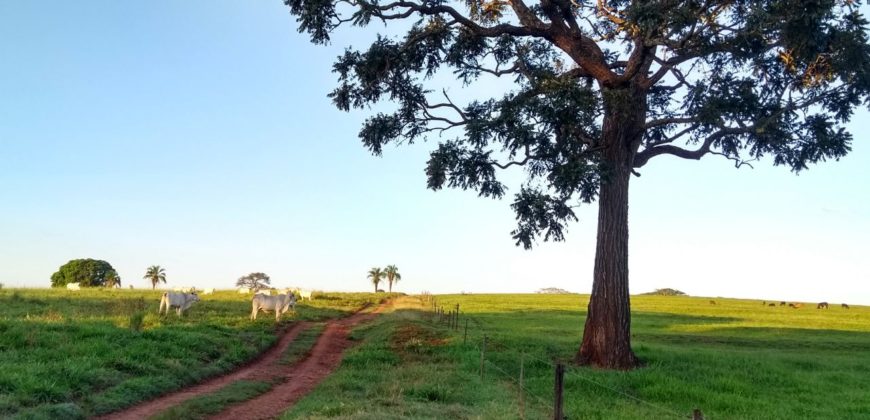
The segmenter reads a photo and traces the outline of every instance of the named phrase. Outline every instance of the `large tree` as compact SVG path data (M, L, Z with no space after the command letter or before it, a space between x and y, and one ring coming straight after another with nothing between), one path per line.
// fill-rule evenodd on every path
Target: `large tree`
M249 288L251 290L256 291L268 288L270 284L270 278L267 274L260 272L254 272L239 278L236 283L236 286Z
M480 196L500 198L507 188L496 176L502 170L523 166L528 179L515 191L512 206L519 224L511 234L518 244L530 249L537 239L562 241L566 223L576 219L572 207L598 200L598 230L592 290L577 362L607 368L630 369L639 363L631 349L628 274L628 191L630 178L651 160L665 156L696 160L711 155L732 160L737 167L763 158L798 172L819 161L842 158L850 149L852 135L843 128L857 106L866 105L870 86L870 47L858 0L467 0L459 3L440 0L284 0L314 43L329 43L331 33L342 24L366 25L404 21L396 26L407 29L405 36L380 36L365 50L346 49L334 65L339 85L330 95L338 109L367 108L381 101L392 102L394 109L369 117L358 134L364 145L377 156L387 144L410 143L432 135L449 136L432 151L427 165L428 187L437 190L445 186L477 190ZM449 96L443 70L451 71L479 99L463 102ZM496 85L510 87L493 97L486 96ZM485 82L485 78L503 79L502 83Z
M164 268L158 265L153 265L148 267L145 274L142 278L149 280L152 285L152 289L155 289L157 284L161 282L165 284L166 282L166 273Z
M83 287L94 287L113 286L117 274L113 267L108 262L101 260L97 260L88 258L71 260L59 268L57 272L53 273L51 277L51 283L52 287L63 287L68 283L79 283Z

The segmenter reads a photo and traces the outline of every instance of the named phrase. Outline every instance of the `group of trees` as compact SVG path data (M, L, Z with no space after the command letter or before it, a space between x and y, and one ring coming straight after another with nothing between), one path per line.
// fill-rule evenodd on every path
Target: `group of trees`
M389 290L391 293L393 284L402 279L398 269L395 265L389 265L383 269L376 267L371 268L368 273L367 278L374 284L375 292L379 291L378 287L381 281L385 280L388 282Z
M121 287L121 277L113 267L107 261L92 259L74 259L61 266L51 277L51 283L52 287L64 287L69 283L78 283L82 287L108 287L110 288ZM166 283L166 276L165 269L158 265L154 265L147 268L144 279L150 280L153 290L159 282Z
M121 279L116 270L107 261L92 259L87 259L78 259L72 260L60 267L57 272L53 273L51 277L51 283L52 287L63 287L70 283L78 283L83 287L121 287Z
M564 240L567 223L577 220L573 208L598 200L598 229L591 296L576 363L626 370L640 365L631 348L628 254L629 181L651 162L678 158L696 160L712 155L732 161L737 168L764 157L797 173L817 162L838 159L850 152L853 136L845 127L856 107L867 106L870 92L870 46L860 2L848 0L530 0L404 1L342 0L283 0L313 43L326 44L339 27L392 24L408 33L403 36L378 36L367 49L348 48L332 67L339 80L330 95L337 109L384 109L366 120L358 134L363 145L377 156L388 146L438 140L425 167L429 189L448 187L476 190L481 197L502 198L509 188L498 175L505 170L523 168L528 179L518 184L511 205L518 223L512 234L515 243L529 249L539 240ZM450 96L448 89L456 84L477 96L464 101ZM457 83L446 82L439 74L455 74ZM368 275L376 285L382 275L374 269ZM492 90L494 84L511 88Z

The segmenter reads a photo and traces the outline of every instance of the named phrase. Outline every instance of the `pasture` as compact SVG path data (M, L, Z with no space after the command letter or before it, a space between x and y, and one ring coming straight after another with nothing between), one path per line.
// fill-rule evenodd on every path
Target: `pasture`
M2 289L0 296L0 418L78 418L106 413L143 401L232 369L251 359L275 342L276 331L297 320L320 321L344 316L385 296L370 293L348 294L320 294L314 301L298 304L296 314L285 314L280 324L275 324L273 316L263 316L250 322L251 296L228 291L203 296L183 317L177 317L173 310L169 315L157 316L160 291L113 289L85 289L75 292L62 289Z
M870 409L870 308L854 306L848 310L833 304L827 311L807 302L801 309L762 306L761 300L716 299L713 306L709 298L633 296L633 347L647 366L631 372L610 372L570 366L565 376L565 412L569 419L648 419L687 418L696 407L709 419L782 419L807 418L867 419ZM569 361L578 348L588 296L579 295L436 295L437 302L448 309L458 303L469 322L468 343L463 344L463 328L453 332L433 316L430 308L414 297L402 298L390 313L352 333L362 343L347 354L340 369L284 415L285 419L351 418L355 419L464 418L545 418L551 415L553 392L553 360ZM488 335L484 379L479 374L482 335ZM520 359L524 369L524 404L520 405L518 385Z

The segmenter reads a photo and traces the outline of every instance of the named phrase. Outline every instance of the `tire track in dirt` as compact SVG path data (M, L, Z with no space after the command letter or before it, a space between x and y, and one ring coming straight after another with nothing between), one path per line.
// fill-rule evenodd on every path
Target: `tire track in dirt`
M357 325L372 320L392 303L388 301L369 313L358 313L347 318L329 323L315 344L308 357L288 369L282 383L278 384L266 393L241 403L230 406L222 412L208 418L216 420L270 419L278 416L315 388L319 383L337 369L340 364L344 351L354 344L349 338L350 329Z
M245 402L232 406L211 418L231 418L235 420L257 418L271 418L278 415L300 398L309 392L322 380L338 367L344 350L351 346L352 342L347 338L351 327L372 319L391 303L383 303L370 313L361 311L342 319L329 321L307 357L292 365L280 364L281 357L287 348L301 332L310 327L311 323L303 321L294 325L284 333L275 345L255 359L238 369L228 373L116 412L97 417L98 420L130 420L147 418L196 397L209 394L239 380L261 380L279 382L268 392ZM257 407L248 407L255 403Z
M295 324L284 333L276 344L256 358L240 368L220 376L209 379L202 383L178 390L149 401L141 403L120 411L97 417L98 420L114 420L141 419L146 418L195 397L211 393L231 383L244 379L251 379L263 377L271 370L273 365L278 363L284 351L295 339L299 334L310 326L311 322L303 321Z

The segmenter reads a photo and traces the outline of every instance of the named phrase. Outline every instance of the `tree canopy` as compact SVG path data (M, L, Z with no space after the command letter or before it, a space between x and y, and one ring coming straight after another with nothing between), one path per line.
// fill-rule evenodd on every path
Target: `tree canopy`
M578 362L609 368L632 368L639 363L629 348L630 324L628 281L628 181L652 160L665 156L696 160L711 155L730 160L739 168L763 159L798 173L816 162L839 158L850 152L853 136L844 128L858 106L867 106L870 89L870 48L860 0L467 0L459 3L440 0L284 0L300 27L316 43L329 43L332 32L344 24L363 26L398 21L408 31L402 36L378 36L367 49L347 49L332 66L339 82L329 95L339 110L365 109L386 101L392 107L368 117L358 134L364 146L377 156L388 146L438 139L425 167L429 189L449 187L475 190L481 197L502 198L509 191L499 174L521 167L526 179L513 190L512 208L518 222L511 235L517 244L530 249L538 240L563 240L567 223L576 220L574 207L598 200L598 231L592 292ZM456 83L437 76L450 73L476 98L460 101L448 90ZM492 90L494 78L509 88Z
M142 278L149 280L152 285L152 289L155 289L157 285L161 282L165 284L166 282L166 273L164 268L158 265L153 265L147 268L146 273Z
M255 291L268 288L270 283L270 278L267 274L260 272L254 272L239 278L236 283L236 286L241 287L246 287L250 289Z
M114 268L107 262L102 260L88 259L74 259L61 266L51 277L51 283L52 287L63 287L69 283L80 283L80 287L101 287L108 286L107 282L112 282L111 286L115 285L113 282L116 277L120 285L120 278Z

